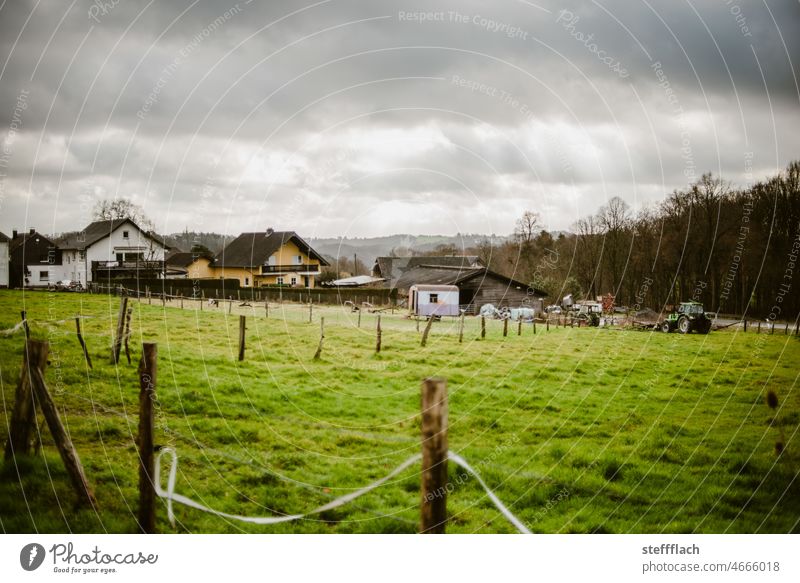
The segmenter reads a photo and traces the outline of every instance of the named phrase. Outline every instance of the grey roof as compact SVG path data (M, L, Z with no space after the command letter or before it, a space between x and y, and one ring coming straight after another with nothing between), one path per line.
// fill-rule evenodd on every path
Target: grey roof
M483 266L478 256L403 256L401 257L378 257L373 268L373 275L387 279L387 286L391 288L399 287L398 282L407 271L423 265L438 266L463 269Z
M58 239L56 243L61 250L83 250L112 233L120 226L125 223L129 223L138 229L148 237L166 248L170 247L165 243L165 238L151 231L146 231L142 229L132 220L128 218L122 219L114 219L94 221L81 231L68 234Z
M485 267L469 268L459 268L439 266L421 265L405 272L394 287L405 291L413 285L459 285L478 276L482 279L493 279L501 281L505 284L523 289L531 289L534 295L541 297L546 297L546 292L532 287L526 284L492 271Z
M268 231L266 232L257 232L243 233L227 245L215 258L214 265L224 267L250 267L267 264L270 256L277 251L287 242L294 242L300 250L306 253L309 257L318 260L323 267L330 264L307 243L293 231Z
M175 252L166 257L166 264L170 267L188 267L196 259L203 256L190 252Z
M7 242L11 241L10 240L10 238L4 234L5 233L0 232L0 243Z

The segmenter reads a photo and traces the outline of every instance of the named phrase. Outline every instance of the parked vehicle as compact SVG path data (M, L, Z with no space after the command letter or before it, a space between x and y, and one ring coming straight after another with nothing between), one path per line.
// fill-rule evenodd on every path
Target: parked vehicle
M677 330L683 334L687 334L693 331L703 334L708 334L711 329L712 321L704 309L704 305L698 302L690 301L692 302L682 302L675 311L670 314L658 325L662 332L669 333Z
M83 287L80 281L66 280L62 280L56 282L51 289L55 289L57 291L61 291L78 292L83 291Z
M600 317L602 313L602 304L598 302L585 301L575 304L572 311L573 317L580 321L584 321L591 326L598 326L600 321Z
M546 313L554 315L561 315L562 313L562 308L559 306L554 304L547 307L545 310Z

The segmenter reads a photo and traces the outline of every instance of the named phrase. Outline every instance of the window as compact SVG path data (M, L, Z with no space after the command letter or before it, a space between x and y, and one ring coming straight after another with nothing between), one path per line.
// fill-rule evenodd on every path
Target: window
M39 281L42 282L48 282L49 280L49 272L47 271L40 271L39 274Z
M125 230L124 232L123 230L123 238L125 239L129 239L129 231Z
M116 261L120 263L122 263L124 260L124 254L122 253L116 253Z
M293 276L292 278L291 276L291 285L293 286L297 284L297 277Z
M249 286L249 277L245 277L245 286Z
M284 283L284 277L282 276L278 276L276 279L277 286L278 285L283 285Z
M430 297L429 303L435 304L439 303L438 300L438 294L431 293L429 297Z
M296 264L298 265L302 265L303 262L302 257L301 255L297 255L295 258L296 260Z

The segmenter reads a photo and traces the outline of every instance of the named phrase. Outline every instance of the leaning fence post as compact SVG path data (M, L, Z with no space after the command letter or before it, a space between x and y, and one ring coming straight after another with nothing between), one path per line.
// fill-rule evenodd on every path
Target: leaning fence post
M127 296L122 296L120 299L120 304L116 330L116 334L112 350L111 364L118 364L120 355L124 333L125 319L127 312Z
M81 332L80 317L75 317L76 325L77 338L81 346L86 361L90 369L93 369L91 359Z
M323 347L324 335L324 315L320 319L320 338L318 346L315 354L313 358L315 361L320 359Z
M421 424L422 442L421 510L420 533L442 534L445 532L446 516L448 449L448 406L446 380L441 378L428 378L423 381L421 397L422 420Z
M379 315L377 316L376 337L376 353L380 353L381 349L382 332L381 327L381 316Z
M434 319L434 315L431 315L426 325L422 338L421 343L421 347L425 347L427 342L428 336Z
M38 368L43 371L47 364L48 354L48 345L26 340L22 368L16 390L14 402L9 429L9 435L5 450L5 459L9 460L18 455L28 454L30 450L30 432L34 424L32 383L30 379L32 368Z
M96 506L94 495L90 487L78 455L60 419L55 405L47 389L41 368L34 366L29 370L31 386L36 402L41 409L65 467L81 503L91 506ZM49 350L47 341L30 341L32 352L38 351L46 354Z
M245 334L246 326L245 321L246 319L244 315L240 315L239 322L239 347L238 360L243 362L245 354Z
M142 355L139 368L139 379L140 383L138 441L140 463L139 468L139 499L138 520L141 531L146 534L155 533L155 485L153 480L154 470L154 427L153 406L156 395L157 367L157 343L143 343Z

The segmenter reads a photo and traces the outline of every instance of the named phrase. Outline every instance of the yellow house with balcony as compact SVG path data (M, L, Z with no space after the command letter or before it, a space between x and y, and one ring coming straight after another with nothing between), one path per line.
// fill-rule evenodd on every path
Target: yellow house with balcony
M276 231L269 229L264 232L243 233L226 246L212 261L199 257L188 269L188 277L207 278L238 278L241 287L257 287L271 285L283 285L295 287L314 288L316 277L320 275L322 267L330 264L293 231Z

